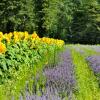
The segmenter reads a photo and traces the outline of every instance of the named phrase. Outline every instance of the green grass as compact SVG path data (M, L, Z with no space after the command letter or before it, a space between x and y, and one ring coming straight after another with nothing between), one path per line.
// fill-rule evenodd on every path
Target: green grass
M75 49L71 48L72 54L73 62L75 66L75 73L77 81L77 85L78 91L75 92L76 99L79 100L100 100L100 89L99 89L97 80L95 76L94 75L94 74L89 68L88 64L85 59L86 56L80 54L79 52L75 51ZM92 51L91 52L92 54Z

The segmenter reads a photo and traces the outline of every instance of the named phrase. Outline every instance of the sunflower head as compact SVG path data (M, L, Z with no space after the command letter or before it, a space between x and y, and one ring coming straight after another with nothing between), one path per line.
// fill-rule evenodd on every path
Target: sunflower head
M4 45L1 41L0 43L0 53L5 53L6 52L6 48L5 43Z

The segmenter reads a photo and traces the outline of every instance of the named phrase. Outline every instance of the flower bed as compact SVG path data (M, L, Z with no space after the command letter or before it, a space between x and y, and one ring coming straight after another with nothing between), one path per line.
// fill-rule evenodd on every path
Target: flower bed
M11 32L7 34L8 33L2 34L4 33L0 32L0 100L12 100L10 99L14 96L17 99L22 91L24 91L25 85L26 85L26 81L28 80L30 84L30 92L32 87L31 82L32 84L35 83L37 81L36 77L38 72L40 76L40 77L37 83L38 83L36 87L37 87L44 84L45 80L44 76L43 78L42 70L45 64L52 62L49 58L53 58L54 57L54 53L55 51L57 52L62 49L64 45L64 41L50 38L42 37L44 38L39 38L35 31L31 36L28 32L18 32L14 31L16 32ZM32 78L34 79L31 79Z

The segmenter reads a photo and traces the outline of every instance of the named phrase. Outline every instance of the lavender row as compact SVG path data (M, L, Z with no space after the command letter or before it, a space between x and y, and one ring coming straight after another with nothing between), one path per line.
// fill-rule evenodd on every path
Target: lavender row
M57 56L55 57L58 57L58 63L54 64L56 66L52 66L51 68L51 65L49 66L50 65L46 66L46 67L43 71L44 74L46 78L45 91L40 91L42 90L38 91L42 93L41 94L43 95L39 96L36 94L38 93L30 95L28 91L26 91L26 100L66 100L66 96L68 100L72 100L73 96L73 93L76 82L75 80L73 67L72 60L70 52L70 50L67 50L67 49L61 53ZM20 96L20 100L23 100L22 96Z
M100 53L100 46L91 46L92 50L93 49L98 53Z
M94 55L96 56L91 56L87 58L87 61L89 61L89 63L92 69L95 73L100 73L100 56Z
M100 56L94 55L96 56L91 56L87 58L87 62L88 61L90 66L97 78L99 86L100 88Z
M67 95L69 99L70 100L72 99L73 92L75 84L74 70L72 69L74 69L73 66L70 52L69 50L65 50L64 52L60 54L60 62L53 68L49 68L45 70L45 74L47 78L47 85L49 88L53 88L53 92L55 93L56 91L59 95L60 93L62 97L65 95Z

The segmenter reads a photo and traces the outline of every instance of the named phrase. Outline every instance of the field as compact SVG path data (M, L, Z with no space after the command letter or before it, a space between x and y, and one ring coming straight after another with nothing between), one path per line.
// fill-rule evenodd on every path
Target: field
M16 32L15 30L15 32L4 34L0 31L0 100L100 100L100 45L79 45L81 44L69 45L65 44L64 41L56 39L50 38L45 37L41 38L35 32L31 35L27 32Z
M98 45L82 45L76 44L78 45L65 45L65 49L59 54L58 53L60 61L52 68L46 68L45 73L45 75L47 79L47 83L46 90L42 96L43 97L34 96L30 96L30 98L33 98L37 100L100 100L100 64L100 46Z
M0 100L100 100L100 0L0 0Z

